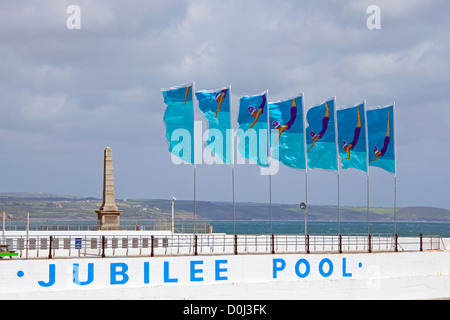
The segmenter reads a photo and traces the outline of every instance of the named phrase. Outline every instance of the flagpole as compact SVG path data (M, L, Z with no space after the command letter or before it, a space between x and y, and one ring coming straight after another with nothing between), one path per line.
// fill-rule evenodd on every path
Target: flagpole
M306 116L304 104L304 96L302 92L302 102L303 132L304 153L305 161L305 205L306 203L305 212L305 248L306 246L307 225L308 203L308 194L307 190L308 186L308 178L307 180L308 170L307 152L306 135Z
M397 182L397 178L395 174L394 177L394 234L396 234L396 200Z
M271 162L271 158L270 133L270 124L268 96L268 89L266 89L266 102L267 116L268 142L268 159L269 187L269 203L270 223L270 233L272 236L272 201L271 182L271 176L272 172L271 171L271 167L272 163Z
M305 240L306 242L307 228L307 218L308 202L307 197L308 199L307 186L307 168L306 166L305 173L305 205L306 203L305 212Z
M230 118L231 140L231 148L230 153L231 157L232 185L232 191L233 211L233 234L236 235L235 220L235 183L234 152L234 133L232 117L232 110L231 89L231 85L229 85L228 93L229 95Z
M370 185L369 178L369 173L367 173L367 234L370 234L369 225L370 227L369 220L370 215L369 202L369 183Z
M369 189L370 185L369 172L369 161L368 140L368 130L366 106L366 100L364 100L363 103L364 114L365 124L365 128L366 148L366 157L367 177L367 234L369 234L369 218L370 214Z
M26 259L28 259L29 243L29 212L27 212L26 221Z
M270 202L269 206L270 216L270 234L272 234L272 201L271 197L272 199L271 186L271 175L269 172L269 198Z
M194 234L196 234L196 166L194 163L194 221L193 219Z
M340 180L339 173L339 169L338 167L337 176L337 183L338 189L337 187L338 204L338 234L340 234Z
M194 148L193 153L194 151L194 180L193 178L194 184L193 188L194 206L193 229L193 233L196 234L196 147L195 140L196 136L195 131L194 131L194 138L193 136L194 141L193 142ZM194 99L195 93L195 81L193 81L192 84L192 101L194 116L194 130L195 130L195 117L196 113L195 110L195 97Z
M339 165L339 155L338 138L337 117L336 96L333 97L334 112L334 116L335 136L336 154L337 174L337 183L338 189L337 187L338 205L338 234L340 234L340 183L339 172L340 174Z
M394 132L394 236L396 233L396 210L397 204L396 206L396 201L397 195L396 197L397 189L397 175L396 177L397 171L396 161L397 157L396 154L397 150L396 141L396 120L395 101L393 104L393 112Z
M234 236L236 234L235 223L235 194L234 187L235 181L234 183L235 178L234 173L234 164L232 167L232 190L233 208L233 232Z
M3 221L2 236L3 242L2 240L2 245L5 245L6 244L5 231L6 214L6 213L7 212L3 212Z

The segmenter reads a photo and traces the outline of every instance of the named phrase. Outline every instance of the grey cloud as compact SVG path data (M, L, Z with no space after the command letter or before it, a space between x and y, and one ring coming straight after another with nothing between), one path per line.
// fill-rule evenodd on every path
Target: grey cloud
M237 111L239 96L269 90L270 100L276 100L304 91L306 108L336 94L338 105L350 105L367 98L368 105L384 105L395 101L399 112L397 121L399 181L399 204L406 205L415 200L422 189L409 187L422 180L430 185L425 205L450 206L448 200L433 194L433 190L449 190L442 177L450 177L446 164L448 158L450 117L448 88L450 84L449 41L450 22L444 16L450 5L445 1L255 1L105 1L78 2L81 8L81 30L67 30L66 25L66 7L78 1L47 1L38 3L30 0L19 2L3 1L0 16L0 90L1 97L0 144L5 179L1 179L0 190L9 191L31 190L101 197L101 151L109 144L113 149L117 165L118 197L167 197L175 194L180 198L192 198L192 173L189 166L173 166L167 150L162 119L164 108L160 89L195 80L198 89L212 89L232 84L233 106ZM274 202L297 202L303 193L303 174L282 167L274 182ZM238 167L240 200L268 201L266 188L254 167ZM215 171L219 181L229 181L227 169L199 166L199 195L200 199L231 200L225 193L212 193L214 182L210 177ZM317 171L311 177L311 201L335 203L334 175ZM364 193L355 204L353 194L359 194L361 176L345 171L347 192L343 192L342 203L365 205ZM371 31L366 28L366 8L373 3L382 9L382 29ZM12 181L18 164L27 165L26 161L16 159L24 156L33 162L22 178ZM380 205L391 205L383 201L384 192L375 186L373 199ZM434 156L435 165L427 172L416 172L427 164L428 155ZM319 196L321 187L328 193L324 200ZM384 186L385 180L373 183Z

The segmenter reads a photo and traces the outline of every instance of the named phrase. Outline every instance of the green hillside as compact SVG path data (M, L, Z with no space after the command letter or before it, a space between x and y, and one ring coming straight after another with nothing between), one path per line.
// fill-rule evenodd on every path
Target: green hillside
M8 219L24 219L28 211L33 220L95 220L97 216L95 212L101 205L101 199L65 196L37 193L0 193L0 212L5 211L8 215ZM116 200L119 209L124 211L121 216L124 219L171 219L171 201L158 199L128 199L126 200ZM441 221L450 222L450 210L431 207L405 207L397 209L397 221ZM196 218L208 220L233 220L233 208L231 202L220 202L196 201ZM268 204L256 203L235 203L235 210L236 220L268 220L270 216ZM304 220L304 212L296 205L272 204L272 220ZM312 205L308 207L308 221L336 221L338 216L338 208L334 206ZM340 207L340 221L367 221L367 207ZM177 200L175 204L176 219L193 219L193 201ZM370 221L392 221L394 217L394 208L370 208Z

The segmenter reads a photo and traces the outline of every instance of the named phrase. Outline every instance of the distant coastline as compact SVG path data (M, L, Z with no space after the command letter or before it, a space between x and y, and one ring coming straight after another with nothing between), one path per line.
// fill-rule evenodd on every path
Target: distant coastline
M6 211L8 220L24 220L28 211L32 220L96 220L95 212L101 204L102 200L92 197L81 198L72 196L30 192L9 192L0 194L0 212ZM119 209L123 210L122 219L171 219L171 201L163 199L115 199ZM397 208L397 222L450 222L450 210L440 208L421 206ZM196 219L213 220L233 220L233 210L231 202L203 201L196 201ZM260 203L236 202L235 207L235 220L269 220L269 207L267 203ZM304 220L304 211L300 209L298 205L274 203L272 207L272 220L289 221ZM308 210L308 221L337 221L337 206L317 205L309 205ZM357 207L341 206L340 211L340 221L358 222L367 220L367 207ZM176 219L184 219L188 220L193 218L193 201L187 200L177 200L175 204L175 211ZM394 208L375 208L370 208L370 222L388 222L394 220Z

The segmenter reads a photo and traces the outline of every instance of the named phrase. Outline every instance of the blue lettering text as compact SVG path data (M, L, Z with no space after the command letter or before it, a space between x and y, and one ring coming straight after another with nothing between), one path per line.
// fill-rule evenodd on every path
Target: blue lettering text
M124 263L111 263L110 268L110 281L111 285L118 285L127 283L129 279L129 277L126 273L128 270L128 265ZM117 280L117 276L121 276L122 278L121 280ZM121 268L120 272L116 269Z
M196 274L201 273L199 274L203 273L203 269L196 269L196 265L202 265L203 263L203 261L191 261L190 266L190 280L193 282L203 281L203 277L196 277Z
M296 264L295 267L295 271L298 277L302 278L306 278L309 275L310 271L310 266L309 262L305 259L299 259ZM300 265L303 264L304 264L306 268L305 272L303 273L300 272Z
M277 277L277 272L280 271L284 270L286 266L286 263L284 259L273 259L273 278L276 279Z
M150 282L149 275L149 262L144 262L144 283L147 284Z
M49 267L49 280L48 282L38 281L38 284L42 287L51 287L55 282L55 264L50 264Z
M88 266L88 277L87 281L80 281L79 278L79 264L77 263L75 264L73 264L73 282L78 285L83 286L88 285L93 282L94 278L94 265L93 263L89 263Z
M333 265L330 259L326 258L324 258L324 259L320 261L319 266L319 270L320 274L324 277L330 277L333 272ZM325 263L327 263L329 267L328 270L328 272L324 272L323 267Z
M342 264L343 272L343 277L352 277L352 273L347 273L346 268L347 264L346 263L346 258L343 258L343 266Z
M215 263L215 280L217 281L228 280L228 277L226 276L222 276L221 273L223 272L227 272L227 268L221 268L222 263L223 264L227 264L228 262L228 260L216 260Z
M169 275L169 263L168 261L164 261L164 282L167 283L177 283L178 281L178 279L176 278L170 278Z

